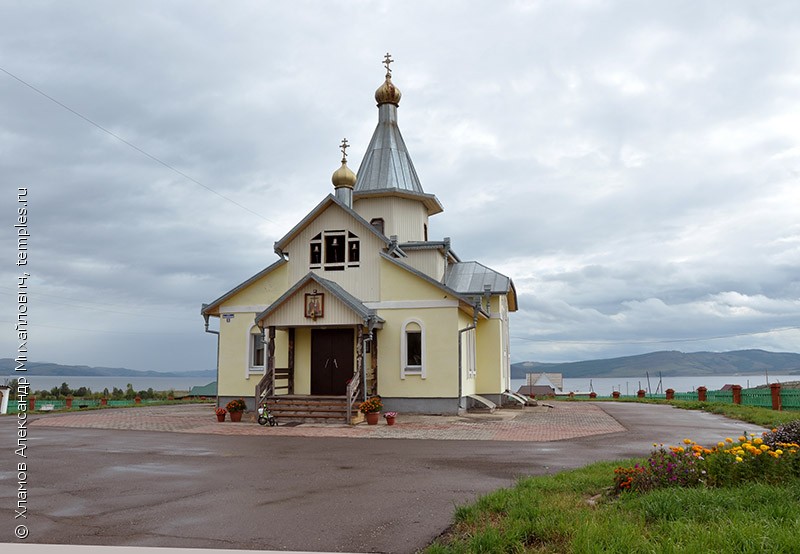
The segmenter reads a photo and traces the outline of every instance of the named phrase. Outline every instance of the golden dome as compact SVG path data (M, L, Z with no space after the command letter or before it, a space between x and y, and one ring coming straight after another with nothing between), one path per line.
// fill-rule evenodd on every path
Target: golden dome
M357 181L357 177L355 173L346 166L346 149L350 146L345 138L340 145L340 149L342 153L341 167L334 172L332 176L332 182L335 188L338 189L344 187L352 189Z
M375 91L375 98L378 105L388 103L398 106L401 96L401 91L391 82L391 74L387 72L385 82Z
M346 166L346 159L342 159L342 165L332 174L332 182L335 188L339 188L344 187L353 188L356 182L357 178L355 173Z

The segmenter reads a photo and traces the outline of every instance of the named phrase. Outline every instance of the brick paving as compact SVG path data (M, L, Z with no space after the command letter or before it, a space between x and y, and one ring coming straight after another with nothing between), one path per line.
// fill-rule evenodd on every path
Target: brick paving
M555 402L552 408L541 406L497 411L493 414L470 414L463 416L431 416L399 414L395 426L388 426L382 418L378 426L334 424L304 423L294 426L279 425L275 427L263 427L254 422L252 414L246 414L242 422L217 422L211 405L175 405L95 410L77 413L51 414L40 416L30 424L35 426L132 430L225 435L256 435L310 437L345 437L350 438L509 441L544 442L627 431L623 426L597 406L586 402Z

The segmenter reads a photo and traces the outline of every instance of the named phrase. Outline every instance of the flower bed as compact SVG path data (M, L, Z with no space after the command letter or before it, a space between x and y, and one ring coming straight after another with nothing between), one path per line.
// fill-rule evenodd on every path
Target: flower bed
M682 446L655 445L652 453L645 464L636 464L632 467L619 467L614 472L614 493L637 491L641 492L676 486L685 487L702 486L713 487L737 485L748 482L781 483L790 478L800 478L800 445L796 442L788 442L787 437L794 438L793 431L800 427L797 423L791 423L759 436L740 436L737 441L729 437L712 448L706 448L689 439L685 439Z

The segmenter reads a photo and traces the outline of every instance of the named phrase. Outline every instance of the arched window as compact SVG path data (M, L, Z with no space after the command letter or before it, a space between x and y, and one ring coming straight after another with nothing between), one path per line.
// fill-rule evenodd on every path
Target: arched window
M426 377L425 350L425 339L424 324L419 320L415 319L411 319L404 322L401 332L401 358L400 362L401 374L401 379L405 379L406 376L413 375L418 375L424 378Z
M371 219L370 223L376 230L382 234L384 234L384 231L385 223L383 218L374 218L372 219Z

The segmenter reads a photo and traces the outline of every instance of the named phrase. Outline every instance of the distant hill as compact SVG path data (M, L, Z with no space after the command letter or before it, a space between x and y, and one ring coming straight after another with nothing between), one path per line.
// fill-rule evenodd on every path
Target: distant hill
M149 370L135 370L124 368L92 367L81 365L67 365L45 362L27 362L25 366L29 375L48 376L77 376L118 377L194 377L216 379L216 370L196 370L181 372L164 372ZM9 358L1 358L0 363L0 375L15 375L16 362Z
M685 353L677 351L662 351L639 355L608 359L602 359L563 363L524 362L512 364L512 378L525 378L525 373L548 372L562 373L567 378L596 377L630 377L643 376L647 371L652 377L660 372L664 376L743 375L760 375L766 371L772 374L800 374L800 353L777 353L760 350L742 350L718 353L710 352Z

